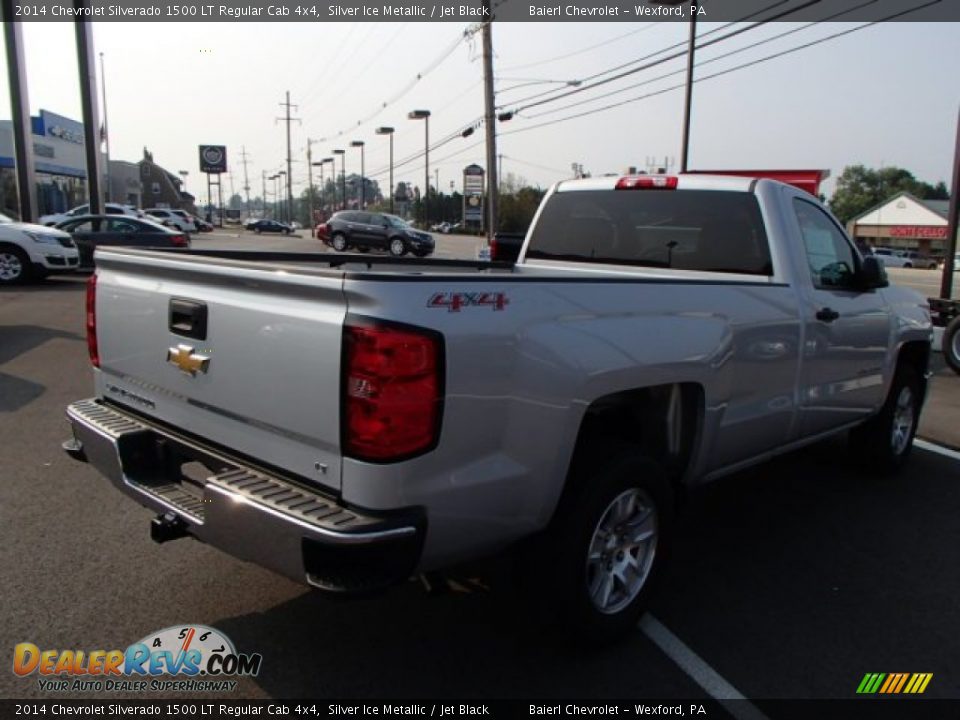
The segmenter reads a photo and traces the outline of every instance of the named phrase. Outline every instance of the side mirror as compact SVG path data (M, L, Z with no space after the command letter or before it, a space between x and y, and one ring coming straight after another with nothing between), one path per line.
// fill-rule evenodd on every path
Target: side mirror
M863 258L858 277L860 287L865 290L888 287L889 283L884 264L877 256L870 255Z

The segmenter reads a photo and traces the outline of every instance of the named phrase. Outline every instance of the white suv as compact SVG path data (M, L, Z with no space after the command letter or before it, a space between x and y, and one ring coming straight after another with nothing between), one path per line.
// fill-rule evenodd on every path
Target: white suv
M38 221L40 225L50 226L54 226L73 218L90 214L90 209L88 204L83 204L64 213L58 213L41 216ZM118 215L126 215L136 217L143 217L143 212L131 206L114 203L105 203L104 209L105 214Z
M19 223L0 213L0 286L24 282L44 277L51 272L76 270L79 264L79 255L77 247L69 234L53 228L35 224Z
M152 208L144 210L146 214L158 222L175 228L183 232L197 232L197 227L191 217L184 210L165 208Z

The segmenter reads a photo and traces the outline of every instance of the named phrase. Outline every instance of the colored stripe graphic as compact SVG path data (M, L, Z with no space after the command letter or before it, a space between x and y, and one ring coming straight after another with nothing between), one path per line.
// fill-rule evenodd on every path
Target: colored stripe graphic
M924 693L932 678L934 673L866 673L857 688L856 694L920 694Z

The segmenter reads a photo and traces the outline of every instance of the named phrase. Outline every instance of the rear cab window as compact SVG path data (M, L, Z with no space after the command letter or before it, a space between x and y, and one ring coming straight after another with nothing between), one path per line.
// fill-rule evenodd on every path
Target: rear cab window
M717 190L622 190L579 190L554 193L544 207L532 233L525 258L769 276L773 274L771 255L759 204L755 195L749 192Z

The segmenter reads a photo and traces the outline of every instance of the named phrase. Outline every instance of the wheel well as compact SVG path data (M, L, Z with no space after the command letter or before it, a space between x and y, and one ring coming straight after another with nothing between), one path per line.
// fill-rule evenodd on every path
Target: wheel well
M918 341L905 343L900 349L897 360L897 365L898 369L903 366L912 366L922 378L928 369L930 357L930 347L929 343Z
M29 254L23 248L18 245L14 243L0 241L0 249L8 249L17 250L25 256L29 258Z
M590 474L589 469L605 459L618 448L628 446L639 450L645 456L659 464L673 483L678 484L687 471L702 424L704 401L703 389L695 383L678 383L623 391L597 399L587 409L582 420L561 501L575 492Z
M926 375L929 366L931 346L928 342L915 341L905 343L900 349L897 360L897 370L904 366L911 367L916 371L921 387L922 393L921 397L925 396L928 381Z

